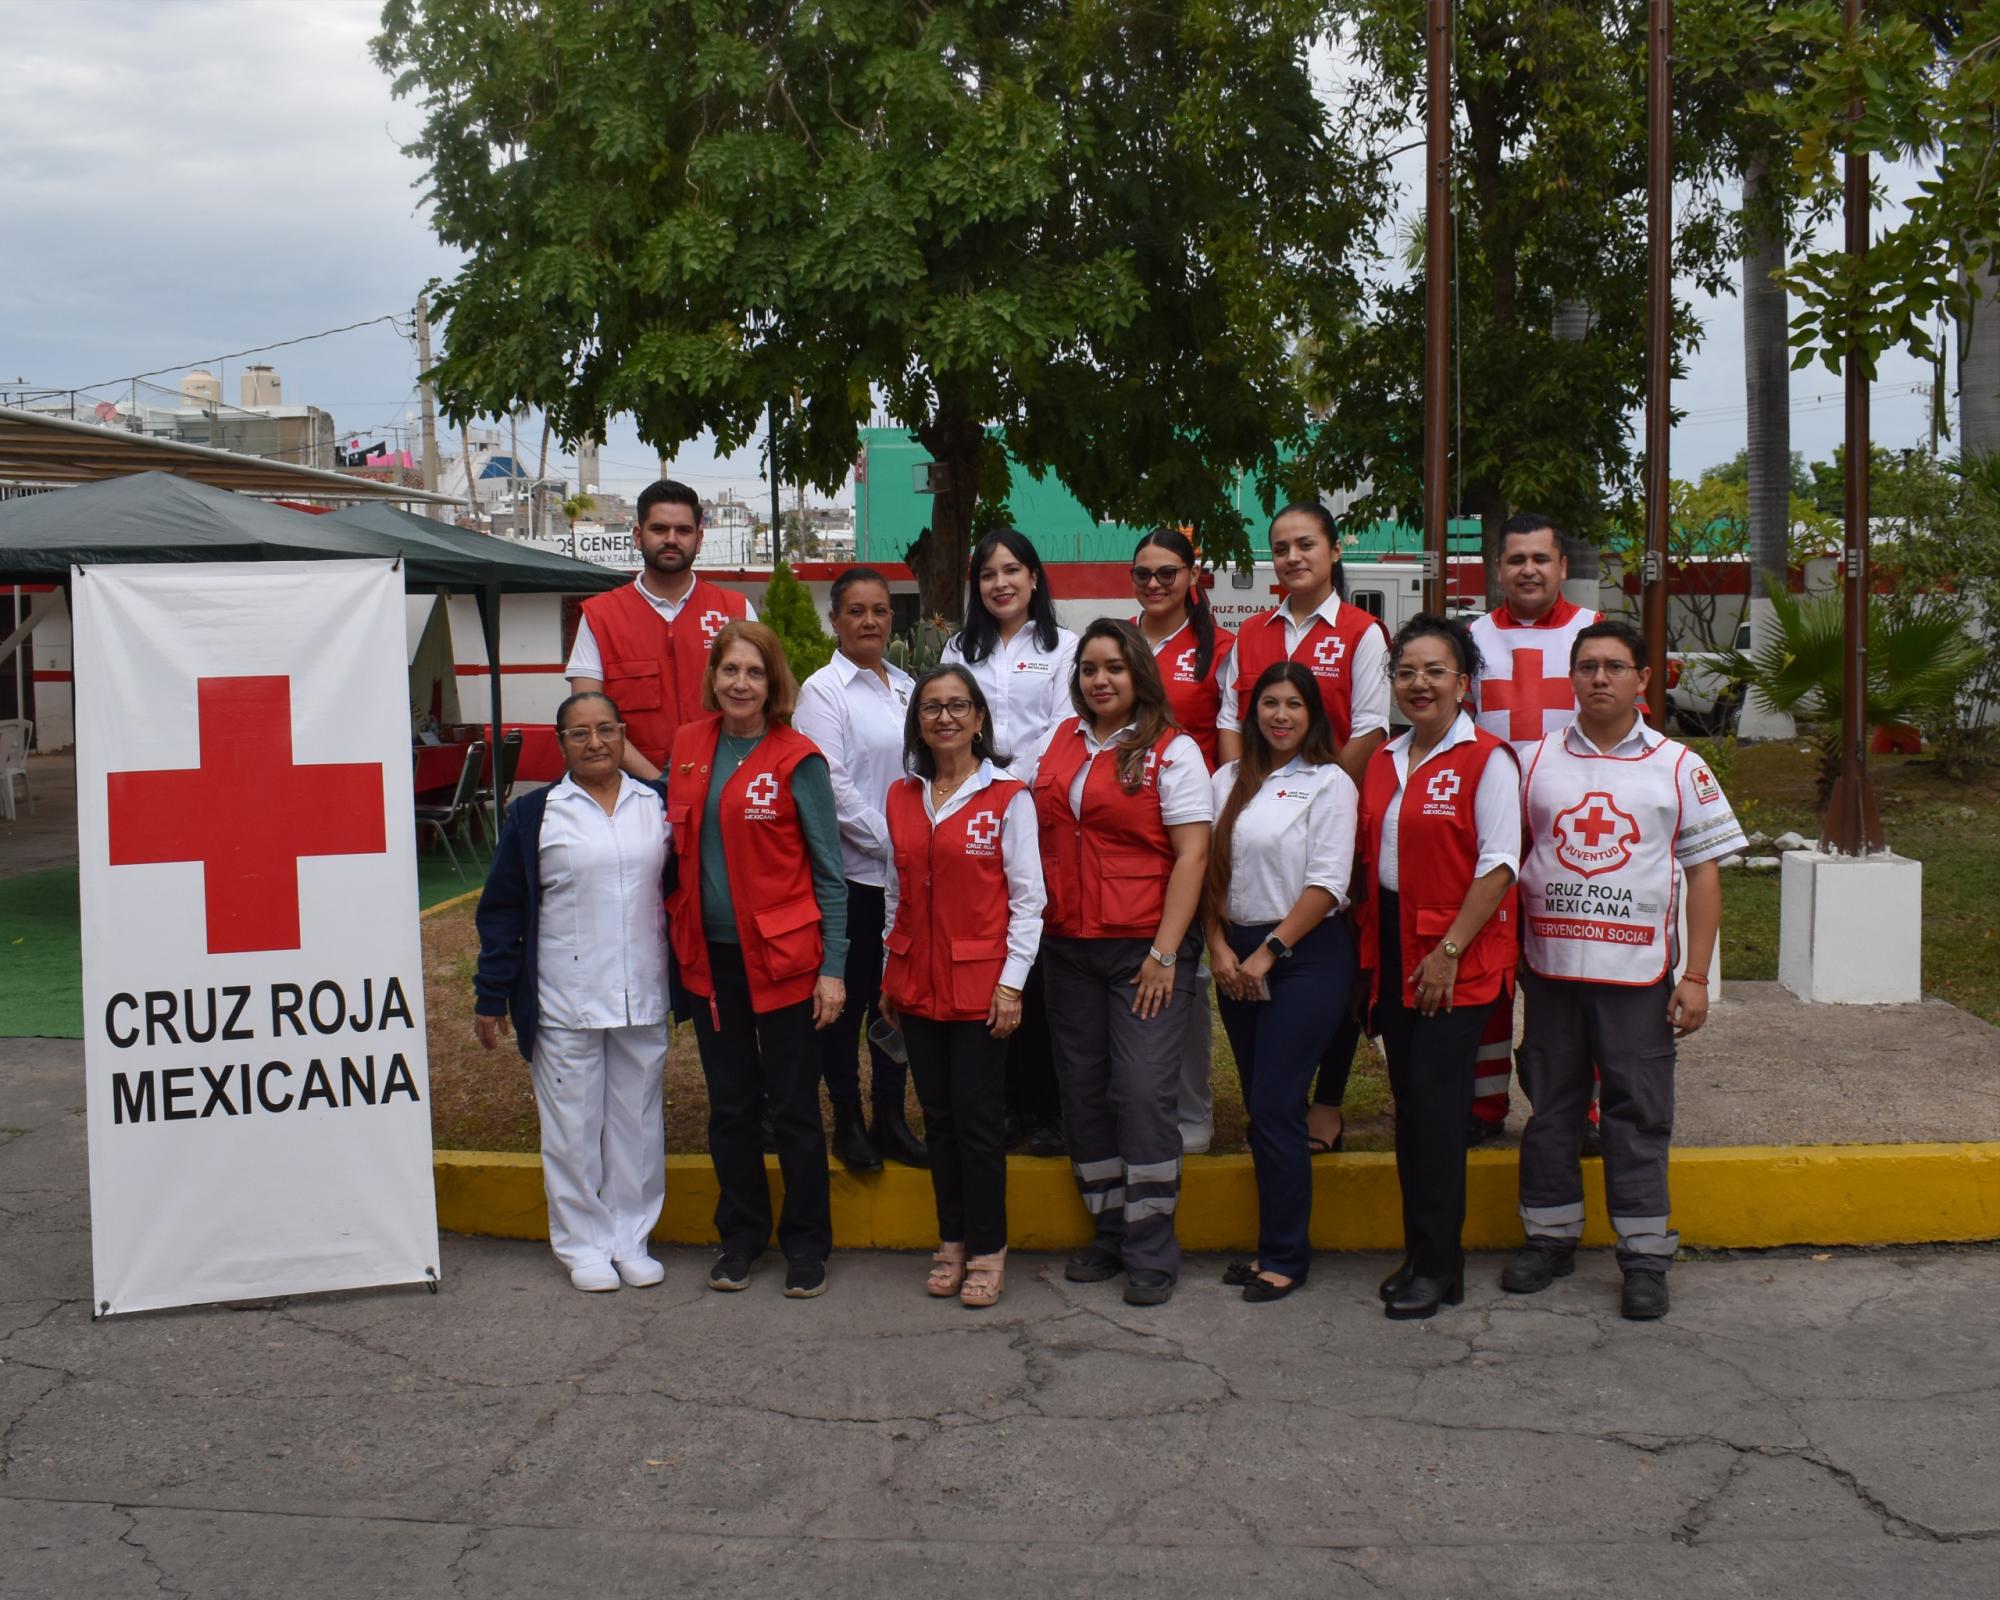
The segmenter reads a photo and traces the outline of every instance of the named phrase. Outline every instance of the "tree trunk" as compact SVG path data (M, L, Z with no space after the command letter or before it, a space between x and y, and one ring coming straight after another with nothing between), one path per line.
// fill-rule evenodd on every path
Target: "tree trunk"
M1959 358L1960 456L1967 462L2000 454L2000 274L1990 269L1978 274L1981 297L1969 315L1961 321Z
M1785 266L1786 228L1774 197L1768 156L1749 161L1744 171L1744 208L1751 227L1742 264L1743 329L1747 417L1748 501L1751 564L1749 605L1753 650L1761 648L1777 634L1777 618L1767 595L1767 582L1789 583L1790 476L1788 295L1773 275ZM1743 737L1771 739L1792 737L1794 720L1753 692L1745 706L1740 729Z
M909 549L906 558L918 582L920 604L925 617L937 616L953 623L962 621L970 538L986 443L984 430L952 396L942 394L935 418L914 430L919 441L944 471L944 486L934 494L930 526Z

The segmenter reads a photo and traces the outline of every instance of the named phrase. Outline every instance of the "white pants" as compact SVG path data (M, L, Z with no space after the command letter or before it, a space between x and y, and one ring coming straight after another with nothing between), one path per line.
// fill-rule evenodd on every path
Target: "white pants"
M647 1237L661 1214L664 1198L663 1078L668 1028L664 1024L580 1030L540 1026L531 1069L541 1122L541 1147L552 1247L568 1270L646 1256Z
M1212 1065L1213 1033L1209 998L1212 980L1205 956L1197 970L1192 1004L1181 1049L1177 1118L1184 1148L1205 1150L1213 1136Z

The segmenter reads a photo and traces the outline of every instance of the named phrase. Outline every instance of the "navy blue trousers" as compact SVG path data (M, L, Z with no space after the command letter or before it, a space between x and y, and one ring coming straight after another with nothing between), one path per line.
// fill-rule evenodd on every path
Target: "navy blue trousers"
M1259 1197L1259 1267L1294 1279L1306 1276L1310 1262L1309 1228L1313 1178L1306 1119L1307 1095L1323 1053L1345 1015L1355 971L1355 953L1345 919L1333 914L1298 942L1289 956L1276 961L1266 979L1269 1000L1237 1002L1218 992L1219 1013L1236 1059L1250 1125L1249 1140ZM1225 929L1225 939L1240 960L1255 951L1277 926L1228 924Z

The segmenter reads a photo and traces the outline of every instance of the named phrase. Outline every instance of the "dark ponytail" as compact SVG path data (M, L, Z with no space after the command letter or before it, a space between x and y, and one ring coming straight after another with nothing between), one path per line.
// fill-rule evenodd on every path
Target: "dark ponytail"
M1214 659L1216 629L1213 614L1194 547L1183 533L1171 527L1161 526L1155 528L1142 538L1134 553L1135 560L1147 547L1159 547L1173 554L1187 566L1190 572L1190 584L1185 603L1188 618L1196 643L1196 679L1207 680Z

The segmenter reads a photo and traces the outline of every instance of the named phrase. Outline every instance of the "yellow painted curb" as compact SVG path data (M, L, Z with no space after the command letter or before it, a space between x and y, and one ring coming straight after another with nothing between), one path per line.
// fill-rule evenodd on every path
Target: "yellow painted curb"
M426 919L469 902L476 901L483 892L483 888L475 888L459 895L424 908L420 912L420 919Z
M1673 1151L1670 1166L1674 1221L1686 1246L1705 1248L1970 1242L2000 1238L2000 1143L1689 1148ZM540 1162L535 1156L440 1150L434 1160L440 1226L455 1232L527 1239L548 1237ZM1312 1239L1318 1249L1383 1251L1401 1248L1400 1203L1392 1155L1356 1153L1317 1159ZM841 1248L928 1249L937 1239L929 1174L891 1163L881 1174L855 1176L835 1167L830 1181L835 1244ZM1248 1155L1188 1157L1178 1215L1180 1243L1191 1251L1253 1250L1256 1245L1256 1189ZM1009 1241L1014 1248L1052 1251L1085 1243L1091 1233L1066 1160L1016 1156L1009 1160ZM1475 1249L1503 1248L1520 1242L1515 1151L1470 1152L1466 1244ZM707 1156L667 1157L667 1200L653 1238L667 1243L712 1244L716 1184ZM1610 1244L1599 1161L1585 1162L1586 1244ZM779 1191L776 1162L766 1159L774 1200Z

